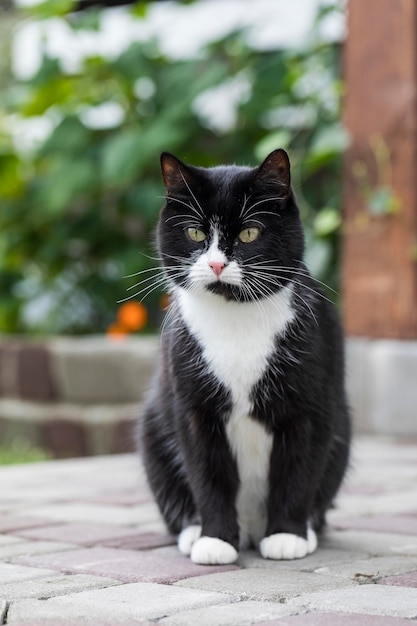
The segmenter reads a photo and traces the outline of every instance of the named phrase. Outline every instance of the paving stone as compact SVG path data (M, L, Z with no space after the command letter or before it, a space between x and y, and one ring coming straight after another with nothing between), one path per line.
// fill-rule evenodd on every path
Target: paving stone
M80 622L77 618L77 621L55 618L51 619L34 621L31 618L30 621L23 621L13 622L14 626L80 626ZM115 619L106 622L104 618L99 620L93 619L83 618L82 623L83 626L114 626ZM120 623L124 626L155 626L155 622L145 621L141 619L137 620L130 619L128 620L124 619Z
M11 532L18 530L40 527L51 523L51 520L27 516L9 515L2 515L0 518L0 533L4 533Z
M37 621L23 621L13 622L14 626L80 626L80 620L75 621L64 619L55 618L45 620L44 619ZM104 618L99 620L93 619L83 618L82 622L82 626L114 626L115 619L106 622ZM137 620L129 619L130 620L123 619L120 623L124 626L155 626L155 622L145 621L141 619Z
M16 533L21 537L32 539L39 539L62 542L75 543L80 545L89 546L99 544L104 541L115 540L120 540L137 535L137 529L108 524L88 523L77 523L73 523L57 524L49 526L44 526L32 529L20 531Z
M93 576L76 574L72 575L63 575L53 571L53 574L47 577L11 583L4 583L2 580L1 592L4 597L9 601L22 598L34 598L43 599L75 592L104 587L108 587L121 584L119 581L98 576Z
M331 564L328 566L323 566L315 570L316 573L339 577L347 578L360 583L369 582L377 582L384 574L389 575L396 575L409 572L414 569L417 569L417 556L401 556L396 555L390 556L374 557L346 563L336 564Z
M329 511L327 518L331 524L337 524L347 518L359 516L366 516L392 514L401 514L408 513L415 508L415 503L417 500L417 488L414 486L409 488L398 485L397 489L393 489L392 492L384 492L379 495L370 496L346 495L341 495L338 499L338 506L333 510ZM366 471L364 467L360 471ZM417 485L417 476L415 482Z
M214 574L187 579L177 582L175 586L226 593L236 596L237 594L242 599L278 601L300 594L306 591L332 589L345 586L349 583L342 579L310 573L287 570L256 569L252 570L245 569L218 574Z
M417 535L417 516L415 517L411 515L373 515L375 516L357 517L340 521L337 525L338 528L360 529L371 530L382 532L406 534L410 535L415 534Z
M27 565L44 567L68 573L86 573L114 578L126 582L159 582L169 584L187 577L198 577L209 573L224 572L238 569L236 565L222 566L204 566L195 564L188 558L181 555L177 552L176 558L165 558L151 551L145 552L99 547L88 549L83 549L41 556L27 557L19 562Z
M300 615L292 616L282 619L260 623L258 626L405 626L409 625L409 621L404 619L392 617L385 617L373 615L355 614L354 613L348 614L330 612L326 613L315 612L313 613L307 613Z
M131 506L140 505L146 503L153 502L153 497L149 488L145 485L140 485L140 490L139 492L139 486L133 491L120 491L112 493L104 493L100 495L96 495L95 497L88 497L88 501L91 503L116 505L121 506Z
M109 520L116 525L132 525L159 522L160 516L157 507L153 502L138 506L128 507L72 502L66 502L62 503L52 504L35 507L31 507L31 515L50 519L51 523L55 521L64 523L73 522L102 523L103 520Z
M336 564L348 563L353 561L357 561L367 557L367 553L353 550L342 550L319 547L316 552L301 559L296 559L292 561L276 561L262 558L259 553L255 551L243 552L240 553L238 564L245 568L255 568L281 570L282 569L288 569L307 572L314 572L319 568L326 566L327 567Z
M71 544L61 543L49 541L20 541L20 540L14 543L0 547L0 559L7 559L38 554L47 554L53 552L60 552L72 549L75 547Z
M5 546L9 546L13 544L23 543L24 539L17 537L14 536L0 535L0 554L1 552L1 548Z
M379 584L388 585L407 587L412 587L417 588L417 571L411 571L404 574L383 578L379 580Z
M26 513L28 509L28 503L36 503L36 509L40 509L41 505L48 510L52 508L49 503L53 501L75 500L115 491L119 485L123 489L139 489L144 480L143 471L137 456L132 454L87 458L82 458L36 463L36 470L28 472L27 465L20 465L0 467L0 483L2 487L2 499L22 505L22 512ZM104 519L112 519L108 517L92 520L100 522ZM32 517L35 507L31 505L30 513ZM110 507L109 513L116 507ZM37 512L36 517L43 517ZM67 518L59 521L69 521Z
M417 537L414 535L397 535L390 533L378 533L367 531L350 530L340 531L333 531L329 530L322 541L322 545L327 548L334 549L361 551L373 556L378 556L394 554L417 555Z
M18 583L29 580L33 580L37 578L41 578L49 576L56 575L56 571L42 568L35 568L23 566L0 562L0 580L2 584L13 583Z
M288 601L289 608L299 608L310 611L333 611L345 613L361 613L382 616L401 617L413 619L417 618L417 590L411 588L364 584L347 588L332 590L324 592L308 593Z
M109 622L116 624L128 620L136 620L157 619L195 608L202 608L217 604L225 604L229 601L236 599L220 593L213 593L189 589L182 589L174 586L151 583L133 583L119 586L67 595L45 601L35 600L24 600L13 603L10 607L8 614L8 624L17 622L28 621L32 624L37 620L65 619L72 620L91 620Z
M138 533L132 537L100 542L101 544L106 546L131 550L148 550L165 546L176 545L176 539L171 535L147 532L149 533Z
M265 622L264 621L288 615L288 608L283 604L275 604L267 602L255 601L246 601L236 602L226 605L217 605L180 613L161 619L157 625L168 626L204 626L243 626L260 623L261 621L270 625L271 621Z

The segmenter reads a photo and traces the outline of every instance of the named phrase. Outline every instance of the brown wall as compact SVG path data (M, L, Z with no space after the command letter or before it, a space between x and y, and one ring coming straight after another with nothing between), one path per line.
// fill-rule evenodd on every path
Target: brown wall
M415 0L348 0L348 34L345 52L345 67L346 91L344 117L352 142L345 158L343 282L345 325L348 335L384 338L417 338L417 133L416 98L417 76L416 60L417 40L417 4ZM366 179L372 192L379 186L390 186L400 204L396 214L374 216L367 206L367 194L358 177L358 161L368 166ZM386 164L377 168L378 154L384 162L384 145L387 149Z

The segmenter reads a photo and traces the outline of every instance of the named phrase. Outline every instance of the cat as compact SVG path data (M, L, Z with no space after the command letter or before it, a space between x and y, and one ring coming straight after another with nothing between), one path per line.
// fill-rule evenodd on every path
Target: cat
M161 337L161 361L143 411L140 432L142 457L150 486L169 531L178 536L178 549L199 564L229 564L237 560L240 548L257 547L266 559L297 559L313 552L318 545L317 534L325 525L325 514L339 488L348 465L350 441L350 422L344 387L344 358L343 337L335 307L325 296L303 262L304 234L291 183L289 157L283 149L276 149L257 167L231 165L206 168L187 165L168 152L161 155L161 167L167 195L157 228L157 246L172 299Z

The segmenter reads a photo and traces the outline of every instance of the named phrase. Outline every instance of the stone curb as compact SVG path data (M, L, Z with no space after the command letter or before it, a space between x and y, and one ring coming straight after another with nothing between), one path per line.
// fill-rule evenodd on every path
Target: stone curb
M5 445L17 439L25 439L45 449L55 457L77 456L128 452L134 450L134 424L140 403L148 387L159 354L159 337L131 337L117 341L101 336L68 338L60 337L40 342L8 337L0 338L0 438ZM356 433L374 433L417 437L417 421L414 416L417 402L417 341L371 340L350 338L347 342L347 388Z
M137 402L141 399L148 386L158 353L159 339L155 337L130 338L117 340L99 336L92 337L70 338L59 337L40 342L32 342L23 339L3 337L0 341L0 397L17 398L28 401L45 402L51 401L78 404L121 404Z
M158 337L145 337L116 340L100 336L77 338L56 338L41 342L32 342L17 338L0 338L0 441L7 446L17 440L28 440L31 445L39 446L56 457L64 457L119 453L134 451L134 426L140 403L148 387L158 357L159 341Z

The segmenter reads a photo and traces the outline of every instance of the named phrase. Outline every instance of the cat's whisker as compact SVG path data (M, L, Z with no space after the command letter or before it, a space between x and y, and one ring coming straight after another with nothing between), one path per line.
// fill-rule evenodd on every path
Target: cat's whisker
M332 304L332 301L319 291L318 291L307 285L301 281L292 276L289 280L294 283L300 285L304 289L314 294L318 297L323 299ZM265 280L273 281L273 277L269 274L265 272L259 272L260 276ZM280 278L278 274L276 278L283 280L287 280L289 279L282 276Z
M316 296L323 299L327 300L328 302L332 302L321 293L306 285L300 281L295 279L294 277L291 277L290 280L293 283L299 285L304 289L312 293ZM278 276L272 276L265 272L259 272L259 276L262 280L267 281L278 286L280 285L280 280L289 280L282 277Z
M249 212L254 208L259 205L266 202L271 202L275 201L282 200L282 197L268 197L270 198L265 198L258 201L246 208L245 212L241 215L242 219L244 219Z
M260 263L275 263L275 260L265 260L260 262L254 263L251 265L257 265L258 268L267 269L274 269L278 271L296 273L302 276L309 278L313 280L335 294L335 295L339 295L338 292L331 287L327 284L315 277L310 274L306 268L302 269L295 267L265 265L265 267L261 266Z
M192 204L184 202L184 201L177 198L173 196L164 196L164 197L167 202L170 201L176 202L185 206L197 215L202 219L204 219L203 211L202 210L200 206L200 211L198 211ZM197 204L199 203L196 200Z
M241 218L245 211L248 200L252 197L252 195L251 193L248 197L245 192L244 195L244 202L241 210L239 216L239 218Z
M143 297L140 299L140 303L149 296L153 292L165 286L169 283L169 280L174 281L172 280L183 278L187 275L184 272L182 268L174 273L172 271L170 275L163 273L153 282L145 286L141 289L132 294L127 297L117 301L118 304L122 303L126 301L134 298L144 293ZM142 285L147 282L148 282L156 277L150 277L128 288L127 290L129 290Z
M319 324L317 318L314 313L311 307L305 299L298 293L294 290L293 292L294 296L298 297L308 309L317 326L319 326Z
M262 222L258 220L252 218L252 216L251 216L248 221L251 223L255 223L259 224L262 228L265 228L265 224Z
M139 254L144 257L148 259L153 261L160 262L163 260L161 257L157 257L151 256L147 254L142 251L139 251Z
M173 215L166 219L164 223L168 223L173 220L183 218L187 218L190 222L190 215L184 214L181 214L177 215Z
M159 266L154 267L147 270L143 270L134 274L125 277L125 278L138 276L145 273L152 274L143 278L139 282L147 280L152 280L152 278L155 278L167 271L174 270L180 270L184 268L184 264L179 264L175 266L173 265L166 268ZM154 274L151 273L154 272Z
M330 291L337 295L339 293L330 287L330 286L311 275L308 271L302 271L296 268L288 268L277 266L263 266L255 263L251 265L256 265L256 270L262 270L265 272L275 271L276 272L288 273L304 277L310 279L326 288ZM325 295L317 291L317 295L330 301ZM313 289L303 283L299 283L304 285L308 289Z
M158 267L154 267L138 271L138 272L123 276L121 277L124 279L130 278L141 275L142 274L152 272L159 272L161 271L161 267L157 266Z
M167 276L162 268L160 268L160 272L159 275L153 275L146 278L132 285L127 288L127 292L139 286L145 285L145 283L155 281L162 281L162 282L167 280ZM178 276L180 276L183 269L182 267L177 267L179 268L170 268L170 270L175 270L178 272Z
M258 211L252 214L251 214L249 219L252 219L252 216L261 215L271 215L275 217L277 216L277 213L276 213L269 211Z
M180 173L183 180L189 192L193 198L197 205L200 211L202 216L204 215L204 212L201 206L193 192L186 179L183 174L182 170L180 168Z

